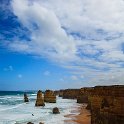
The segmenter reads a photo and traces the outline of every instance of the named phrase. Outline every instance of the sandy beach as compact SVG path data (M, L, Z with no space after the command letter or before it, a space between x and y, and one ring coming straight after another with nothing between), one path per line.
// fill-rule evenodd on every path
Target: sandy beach
M69 120L65 120L65 124L73 124L71 123L76 124L91 124L91 115L90 111L86 109L86 104L84 104L76 110L72 110L75 111L79 111L80 114L78 115L72 114L64 116L71 119Z

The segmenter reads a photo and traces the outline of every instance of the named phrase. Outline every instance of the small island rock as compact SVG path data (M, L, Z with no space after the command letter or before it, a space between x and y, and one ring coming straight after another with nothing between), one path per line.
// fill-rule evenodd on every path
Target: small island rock
M29 122L26 124L33 124L35 123Z
M29 102L29 100L27 94L25 92L24 97L24 102Z
M43 124L45 123L39 122L39 124Z
M53 114L59 114L60 113L58 108L56 107L54 108L53 109Z

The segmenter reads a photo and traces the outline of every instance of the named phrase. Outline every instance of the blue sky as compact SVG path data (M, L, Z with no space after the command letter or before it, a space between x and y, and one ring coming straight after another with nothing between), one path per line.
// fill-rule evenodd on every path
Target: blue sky
M49 89L76 88L88 86L120 84L124 84L124 26L124 0L86 0L69 0L71 1L63 0L5 0L1 0L0 3L0 90L26 90Z

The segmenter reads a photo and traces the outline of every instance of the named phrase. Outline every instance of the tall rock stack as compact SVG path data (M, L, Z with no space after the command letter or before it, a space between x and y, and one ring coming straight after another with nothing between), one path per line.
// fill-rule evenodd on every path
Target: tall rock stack
M35 106L45 106L44 100L42 95L42 91L40 89L37 93L37 97L36 101Z
M124 124L124 86L97 86L93 88L90 92L90 94L88 98L89 98L91 106L91 124Z
M50 103L56 103L56 94L55 96L54 91L50 90L46 90L44 96L44 101Z
M29 102L29 100L27 94L25 92L24 97L24 102Z

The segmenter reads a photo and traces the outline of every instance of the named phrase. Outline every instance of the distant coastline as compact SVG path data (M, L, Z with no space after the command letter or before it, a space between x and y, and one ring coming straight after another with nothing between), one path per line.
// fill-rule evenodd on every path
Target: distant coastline
M35 124L39 124L39 122L47 123L50 124L50 122L54 122L54 123L58 124L58 120L60 124L66 123L64 124L71 124L75 123L80 124L86 123L84 124L99 124L99 122L103 124L123 124L124 122L124 85L114 85L110 86L104 86L86 87L78 89L66 89L54 91L50 90L47 90L43 92L39 90L38 92L34 91L33 92L29 91L30 92L20 91L0 91L0 124L2 124L7 121L9 122L6 124L11 124L15 123L11 120L11 116L15 116L15 121L16 121L20 124L24 124L30 122L34 123ZM56 115L52 114L52 109L54 108L57 107L59 113ZM59 118L54 118L57 116ZM51 118L50 120L47 118Z
M91 119L91 124L100 124L98 123L107 124L123 124L124 122L124 85L112 85L110 86L103 86L87 87L79 89L68 89L57 91L56 90L56 94L58 94L63 98L73 99L77 99L77 102L83 104L87 104L87 106L86 108L82 107L84 112L85 111L87 111L84 109L89 109L87 110L91 111L91 118L90 116L85 118L86 119L87 118L87 121L86 120L81 121L84 117L86 113L82 114L82 111L79 112L81 113L77 116L76 117L78 123L83 123L83 121L85 121L87 122L84 122L89 124L89 120ZM81 108L80 109L81 111Z

